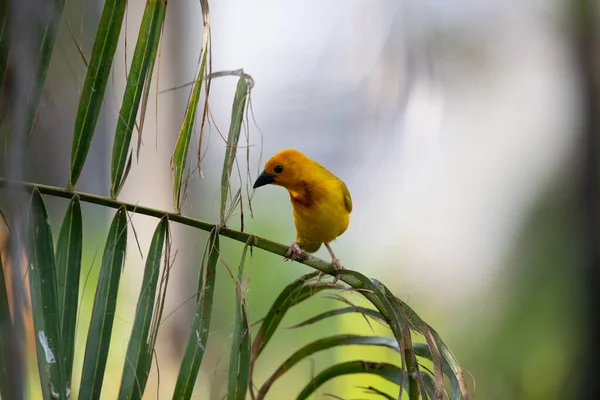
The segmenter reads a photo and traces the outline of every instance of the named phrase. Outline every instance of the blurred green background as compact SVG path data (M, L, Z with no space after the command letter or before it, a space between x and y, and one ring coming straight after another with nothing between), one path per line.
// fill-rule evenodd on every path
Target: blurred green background
M568 32L566 6L559 1L381 1L347 0L298 2L225 0L211 3L212 71L243 69L255 79L249 116L239 152L239 180L232 184L244 193L244 230L282 243L292 243L295 234L287 192L271 186L252 194L251 185L263 162L278 150L293 146L323 164L347 183L355 203L349 230L332 245L345 265L384 282L439 332L468 373L468 383L478 399L563 399L572 380L584 329L582 262L575 178L580 159L576 149L580 124L577 79ZM163 91L193 81L202 42L201 10L198 1L169 1L165 31L145 123L142 149L119 199L166 210L172 209L170 159L191 88ZM89 56L103 1L77 0L67 2L66 17L74 37L63 23L44 92L38 120L28 151L27 180L63 187L67 182L72 126L85 73L75 40ZM173 235L176 254L157 353L160 376L155 368L148 383L147 398L169 398L190 327L199 262L208 234L175 225ZM218 78L212 82L210 129L201 146L202 162L189 176L184 215L218 222L221 164L236 78ZM102 116L78 190L106 195L109 187L109 157L118 106L144 6L144 1L131 1ZM199 399L219 399L224 390L235 300L234 286L226 268L237 269L242 245L224 240L209 346L195 395ZM138 242L130 241L119 300L107 379L116 383L105 387L102 398L115 399L142 275L143 261L157 220L133 215ZM284 286L309 268L260 251L253 251L248 301L251 321L259 321ZM80 314L77 360L81 361L102 247L112 212L84 205L84 305ZM257 375L260 381L301 344L334 332L372 332L361 317L345 317L304 328L279 331L261 359ZM312 363L301 363L275 386L271 399L293 398L312 375L339 359L395 359L391 351L372 352L350 347L315 356ZM288 327L340 302L324 297L299 306L283 322ZM354 386L366 384L356 377L331 382L319 390L319 399L331 391L347 398L368 398ZM56 233L67 202L47 200ZM227 224L239 230L241 215L236 211ZM82 366L75 366L75 382ZM377 334L385 331L374 323Z

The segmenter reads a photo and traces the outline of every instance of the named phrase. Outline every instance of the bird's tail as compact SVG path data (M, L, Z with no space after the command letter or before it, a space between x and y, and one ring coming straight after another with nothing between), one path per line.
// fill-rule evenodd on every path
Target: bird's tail
M323 243L317 242L310 242L304 241L299 243L299 247L303 250L309 253L313 253L317 251L318 251L322 244Z

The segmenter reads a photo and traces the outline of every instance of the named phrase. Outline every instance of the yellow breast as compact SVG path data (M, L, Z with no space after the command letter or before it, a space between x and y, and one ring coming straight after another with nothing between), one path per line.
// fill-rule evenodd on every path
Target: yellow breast
M304 184L301 191L289 191L294 210L294 219L297 232L297 241L306 242L329 243L345 232L349 224L349 217L351 209L351 202L347 188L338 178L322 181L317 184Z

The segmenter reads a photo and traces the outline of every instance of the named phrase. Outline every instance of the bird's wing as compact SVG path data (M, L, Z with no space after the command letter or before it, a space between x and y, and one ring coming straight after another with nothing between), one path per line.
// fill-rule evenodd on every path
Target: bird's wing
M352 210L352 201L350 193L345 183L341 181L342 185L342 189L344 198L345 207L350 214Z

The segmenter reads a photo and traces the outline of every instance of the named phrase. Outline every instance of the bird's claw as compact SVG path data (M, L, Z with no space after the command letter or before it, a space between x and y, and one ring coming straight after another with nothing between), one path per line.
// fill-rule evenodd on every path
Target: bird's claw
M332 260L332 264L335 274L336 275L331 275L334 277L333 284L337 283L340 277L339 271L345 269L343 265L341 263L339 259L335 258ZM330 274L321 271L319 274L318 278L318 282L320 282L324 275L328 275Z
M332 265L336 274L334 277L333 283L336 284L340 277L339 271L343 270L345 269L343 265L341 264L339 259L335 258L332 261Z
M341 263L339 259L336 258L332 260L332 266L333 266L335 270L340 271L338 270L343 270L345 269L343 265Z
M303 252L300 248L297 242L293 242L288 248L284 256L284 261L295 260L297 261L302 259Z

